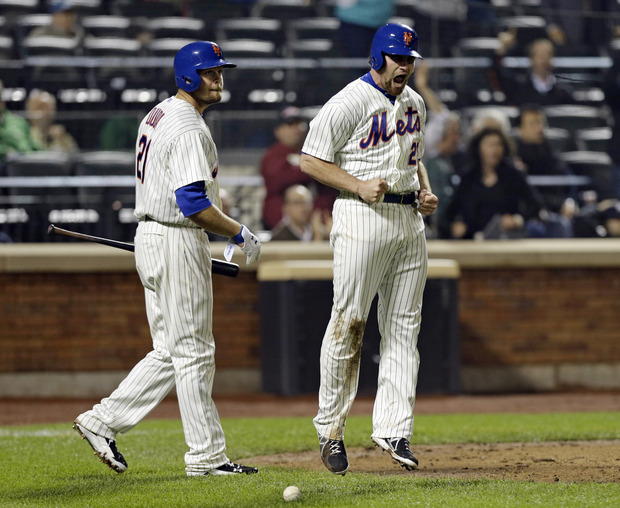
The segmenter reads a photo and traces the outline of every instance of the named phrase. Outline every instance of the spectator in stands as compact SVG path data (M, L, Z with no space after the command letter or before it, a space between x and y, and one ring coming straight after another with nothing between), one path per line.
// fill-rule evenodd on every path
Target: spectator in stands
M451 237L455 239L474 239L520 238L527 236L530 230L539 237L539 215L543 209L542 201L534 189L528 185L523 173L514 167L510 158L511 150L510 141L501 130L486 127L472 138L468 147L468 154L471 166L455 190L454 196L448 208L447 215L451 228Z
M58 0L50 3L48 9L52 16L50 24L36 28L29 34L29 37L50 36L72 38L82 41L84 34L84 30L78 23L77 15L70 0Z
M566 164L562 162L559 156L554 150L545 136L546 117L538 105L525 105L520 108L519 125L516 138L516 152L521 168L529 175L567 176L572 174ZM553 212L560 213L569 220L573 218L576 205L575 200L576 194L570 186L562 185L558 186L540 186L539 191L547 209Z
M612 159L613 165L614 197L620 200L620 55L616 54L613 60L612 65L606 73L604 79L602 87L605 95L605 101L609 107L613 115L614 120L612 129L612 136L608 145L608 152Z
M300 241L307 242L328 240L331 228L331 216L323 217L321 210L313 210L313 203L314 199L312 194L308 188L302 185L295 185L288 188L285 193L285 198L283 206L283 217L273 230L271 241Z
M307 122L298 108L289 106L280 113L279 122L274 131L277 142L267 149L261 161L260 169L266 189L266 195L263 207L263 221L266 228L272 230L282 218L282 209L284 202L284 191L293 184L303 184L313 192L315 209L323 210L331 212L337 193L334 189L320 184L300 170L299 165L301 150L307 131Z
M554 46L549 39L538 39L532 42L527 50L530 62L530 67L526 74L513 72L505 68L502 63L504 57L510 48L514 47L516 40L516 35L514 31L507 31L499 34L500 45L498 49L491 74L495 77L495 86L505 94L507 103L516 106L528 103L538 104L543 106L575 103L571 91L568 87L559 83L553 71Z
M30 128L28 122L23 118L12 113L6 109L6 105L2 97L4 88L1 80L0 83L0 162L3 162L8 154L14 152L19 152L23 153L37 150L37 146L30 136Z
M69 153L74 153L78 151L78 145L74 138L68 133L63 125L54 122L56 114L56 100L54 96L45 91L35 89L31 91L26 102L26 108L27 118L30 124L30 135L39 150L46 150L59 151Z
M365 58L369 57L372 43L376 30L388 21L395 13L394 0L336 0L335 16L340 20L340 40L347 57L356 58Z
M605 200L599 204L600 216L601 224L604 229L606 237L611 237L616 238L620 237L620 201L614 199L612 200Z
M132 137L138 129L141 120L134 114L129 113L127 114L118 114L106 120L102 126L99 135L99 148L102 150L127 150L135 148L135 141Z
M461 124L459 115L449 110L429 85L428 79L429 69L428 65L422 60L417 63L414 75L415 89L423 97L428 113L428 118L426 123L425 138L424 163L427 168L429 180L433 193L437 195L442 205L437 211L426 219L428 224L427 233L431 237L442 237L449 236L446 215L447 207L453 195L454 182L457 172L454 165L455 158L462 160L462 149Z
M500 130L505 136L510 136L511 132L511 123L510 118L506 112L499 108L493 107L488 107L480 108L473 116L469 126L467 139L469 139L485 128L494 128Z

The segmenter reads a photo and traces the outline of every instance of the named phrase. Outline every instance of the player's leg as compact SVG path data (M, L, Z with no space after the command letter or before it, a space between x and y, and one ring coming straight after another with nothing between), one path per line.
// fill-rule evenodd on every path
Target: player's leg
M381 334L380 357L377 394L373 411L373 441L399 459L395 454L398 446L402 445L406 460L399 460L404 466L412 469L417 467L417 461L410 452L408 442L413 434L414 416L413 411L415 402L419 363L417 342L421 321L422 298L427 274L427 259L426 242L423 230L412 234L406 247L400 251L379 290L378 319ZM407 442L397 442L394 438L404 438Z
M202 230L186 228L170 228L168 247L170 251L170 269L164 284L168 289L168 304L164 310L169 329L167 348L171 355L175 369L177 394L186 442L189 448L185 458L188 474L203 474L229 462L225 452L225 439L218 413L211 395L215 370L215 343L212 331L213 298L211 276L211 255L207 236ZM185 249L179 249L179 245L186 245Z
M161 304L155 288L159 286L162 269L166 262L165 258L160 257L166 252L162 247L162 234L145 233L146 226L140 225L136 237L136 262L139 274L145 289L145 299L147 314L153 341L153 350L131 370L129 374L112 394L88 411L78 416L75 421L78 430L89 442L100 458L119 473L126 469L126 462L113 459L116 452L115 438L117 433L124 433L132 428L154 409L169 392L174 384L174 367L165 346L166 328L161 309ZM113 449L109 448L111 440Z
M334 303L330 320L322 342L320 364L319 410L314 422L318 434L333 440L342 440L346 418L357 393L362 342L367 316L385 269L381 259L385 254L386 242L376 236L373 225L376 215L369 206L357 201L338 199L334 208L335 221L332 230L332 245L334 252Z

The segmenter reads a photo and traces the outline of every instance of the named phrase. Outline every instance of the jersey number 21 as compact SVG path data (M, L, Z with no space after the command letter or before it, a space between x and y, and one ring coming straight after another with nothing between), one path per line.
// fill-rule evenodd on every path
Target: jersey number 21
M139 142L139 152L137 156L136 167L136 176L143 184L145 175L147 159L151 141L146 135L142 135Z

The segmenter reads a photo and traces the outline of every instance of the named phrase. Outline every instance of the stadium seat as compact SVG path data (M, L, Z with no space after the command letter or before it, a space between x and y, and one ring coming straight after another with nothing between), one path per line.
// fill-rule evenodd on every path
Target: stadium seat
M131 239L135 226L132 215L135 204L135 185L111 185L103 180L99 186L79 187L77 193L78 203L82 209L95 209L100 216L99 231L102 235L119 239ZM75 174L79 176L102 177L130 177L125 179L133 182L135 171L135 155L133 151L94 151L80 154L76 157L75 166Z
M597 127L599 128L580 129L575 132L575 137L580 150L592 151L607 152L609 148L609 143L612 136L612 131L611 127Z
M338 30L340 26L340 19L333 17L312 17L308 18L304 18L288 20L286 24L287 41L297 40L322 38L320 39L329 39L335 42L338 40Z
M290 41L286 44L285 55L290 58L332 58L335 56L334 51L334 42L330 39L305 39L303 40L298 40Z
M251 9L250 13L252 17L258 17L271 18L283 20L288 20L306 17L316 17L326 14L321 5L313 2L308 2L305 0L257 0Z
M215 30L216 41L232 40L237 39L249 39L269 41L273 43L278 47L282 45L284 38L282 28L282 22L276 19L256 18L249 20L246 18L233 18L231 19L222 19L217 22Z
M104 14L105 9L104 6L104 2L107 3L107 0L72 0L71 3L73 9L77 14L80 17L90 16L95 15Z
M7 190L7 195L10 201L11 206L24 211L28 219L15 227L14 238L22 241L44 241L46 235L45 230L50 214L55 210L76 208L76 196L75 189L68 186L64 183L52 182L46 182L44 177L70 177L73 169L71 155L59 152L52 152L41 151L19 154L9 154L6 159L5 168L7 177L36 177L36 181L31 185L14 185Z
M101 62L90 70L97 86L104 89L108 89L114 80L122 80L125 86L129 83L143 82L145 75L144 70L128 64L126 58L136 58L142 54L142 44L138 41L134 39L122 37L85 37L83 44L83 50L86 56L101 57L106 57L107 61Z
M9 19L13 19L19 16L37 13L39 10L39 0L0 0L0 12Z
M75 56L79 46L77 40L64 37L48 36L38 36L34 37L28 37L23 41L22 46L25 56Z
M13 38L4 35L0 35L0 59L4 59L8 60L14 58L15 54L14 53L14 43Z
M553 106L547 106L542 108L544 114L550 127L556 127L566 129L573 133L580 129L610 126L610 120L605 110L598 107L583 105L557 105Z
M164 38L162 39L154 39L148 43L147 48L148 52L153 56L162 57L174 56L182 47L192 42L195 42L195 39L189 38Z
M545 137L556 151L560 152L570 151L573 147L574 142L573 137L569 131L565 129L549 127L544 130Z
M64 58L59 61L54 58L61 57L75 57L80 49L79 40L50 36L39 36L35 37L28 37L23 41L22 50L27 58L26 62L28 66L27 83L28 88L43 88L53 93L62 87L78 88L86 86L87 73L81 68L76 67L70 58Z
M24 58L26 55L22 47L25 39L29 35L31 31L38 27L50 25L51 19L51 15L47 14L35 13L37 14L27 14L16 18L13 24L14 28L15 40L20 57Z
M224 40L220 42L224 57L228 60L239 65L235 68L227 69L225 76L225 91L230 92L230 97L226 102L227 107L242 109L261 105L270 108L276 106L284 100L284 88L285 70L277 67L277 62L262 65L259 59L273 59L276 55L276 47L274 42L249 39L240 39L236 40Z
M130 18L122 16L108 16L97 15L93 16L86 16L81 20L81 24L87 35L95 37L128 37L130 32L131 22Z
M181 2L171 2L164 0L112 0L110 8L111 14L132 17L146 17L150 18L178 16L182 15Z
M508 16L499 19L499 26L500 30L516 30L517 44L518 47L525 48L534 40L548 37L546 30L547 22L542 16Z
M276 56L276 46L273 42L253 39L232 39L230 40L226 40L218 41L221 48L224 54L225 58L229 59L252 58L272 58Z
M470 37L460 39L452 51L454 57L481 57L494 58L496 51L500 46L500 42L498 38L494 37Z
M122 57L138 57L142 48L140 42L134 39L123 37L86 37L83 42L84 54L91 56Z
M160 17L149 20L146 24L146 28L151 34L154 39L173 38L181 39L185 38L199 40L205 40L207 37L206 25L204 20L186 17L175 16L173 17Z
M247 17L249 15L250 3L244 2L236 2L228 0L210 0L206 2L203 0L187 0L186 3L188 12L187 15L193 18L205 20L206 25L206 29L211 32L215 30L217 23L222 19Z
M591 178L591 189L597 191L598 200L609 199L614 197L612 171L612 161L610 156L606 153L593 151L577 150L578 151L565 152L561 154L561 158L570 168L573 174L587 176Z

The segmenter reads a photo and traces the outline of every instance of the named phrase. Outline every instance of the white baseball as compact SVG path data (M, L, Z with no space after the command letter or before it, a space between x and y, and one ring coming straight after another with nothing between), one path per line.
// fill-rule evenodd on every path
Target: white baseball
M295 501L299 499L300 499L301 495L300 489L296 486L289 486L283 490L283 497L285 501Z

